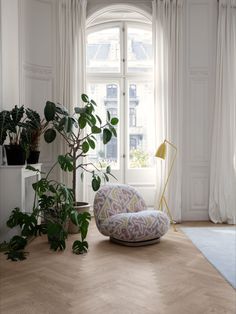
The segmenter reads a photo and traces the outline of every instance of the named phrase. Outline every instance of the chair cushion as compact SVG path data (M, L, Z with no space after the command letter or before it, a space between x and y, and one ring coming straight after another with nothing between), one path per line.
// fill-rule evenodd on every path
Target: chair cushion
M119 240L133 242L150 240L161 237L168 231L169 225L169 220L168 216L164 213L160 211L156 210L146 210L142 211L136 212L127 213L127 212L114 215L106 219L100 226L100 230L103 234Z
M111 216L122 213L143 211L147 209L146 205L140 193L130 186L122 184L107 184L100 189L96 194L94 201L94 213L98 229L101 223L102 224L104 220L108 219Z

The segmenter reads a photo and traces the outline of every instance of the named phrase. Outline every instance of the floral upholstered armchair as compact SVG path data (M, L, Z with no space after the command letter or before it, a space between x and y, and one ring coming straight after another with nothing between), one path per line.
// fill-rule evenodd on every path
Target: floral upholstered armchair
M131 245L135 246L149 244L158 242L161 236L162 236L168 231L170 222L168 216L161 211L155 210L148 210L144 200L138 191L129 185L117 184L109 184L104 186L95 194L94 205L94 214L98 230L105 236L109 236L112 241L127 245Z

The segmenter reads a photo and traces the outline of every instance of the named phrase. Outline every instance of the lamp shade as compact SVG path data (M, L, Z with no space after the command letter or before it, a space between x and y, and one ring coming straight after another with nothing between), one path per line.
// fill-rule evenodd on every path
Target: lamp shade
M156 152L155 156L161 158L161 159L165 159L166 157L166 144L164 141L159 147Z

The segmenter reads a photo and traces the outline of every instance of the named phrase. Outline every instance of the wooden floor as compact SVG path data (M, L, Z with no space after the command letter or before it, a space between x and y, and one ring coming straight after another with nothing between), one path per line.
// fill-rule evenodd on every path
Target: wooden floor
M93 221L90 227L89 236L90 250L88 254L77 256L72 254L69 247L76 235L71 236L66 251L62 253L56 253L49 251L46 238L39 238L30 243L28 250L30 254L27 260L22 262L9 262L1 253L0 260L0 314L6 314L68 314L88 314L92 313L101 314L152 314L185 314L236 313L236 292L211 265L186 237L178 227L179 231L175 232L171 229L159 244L143 247L125 247L110 243L106 238L99 234ZM195 223L191 225L199 226Z

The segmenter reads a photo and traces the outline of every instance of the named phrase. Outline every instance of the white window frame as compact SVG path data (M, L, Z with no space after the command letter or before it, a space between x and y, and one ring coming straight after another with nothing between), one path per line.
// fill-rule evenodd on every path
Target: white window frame
M125 153L128 154L129 150L129 140L127 136L129 125L129 91L128 87L130 82L135 81L148 81L153 83L153 73L139 71L133 72L127 72L128 65L127 58L127 33L128 27L140 28L152 31L152 26L148 23L128 21L123 21L119 22L107 22L98 24L87 28L86 37L91 33L100 31L108 28L117 27L120 29L120 72L112 72L114 73L101 72L97 73L93 72L89 73L86 68L86 83L111 83L116 81L119 82L120 90L120 107L118 108L121 119L124 119L123 123L123 127L118 127L118 136L119 136L117 152L118 163L123 173L118 176L118 181L127 183L132 185L139 189L141 193L146 193L148 197L143 196L147 201L148 205L150 205L154 202L155 180L155 171L152 167L148 168L129 168L129 158L123 158ZM138 170L143 175L149 178L144 182L141 176L132 179L128 178L129 174ZM87 199L93 199L93 197L87 195ZM113 169L113 174L116 174Z

